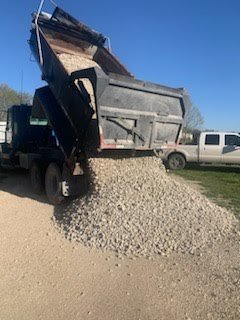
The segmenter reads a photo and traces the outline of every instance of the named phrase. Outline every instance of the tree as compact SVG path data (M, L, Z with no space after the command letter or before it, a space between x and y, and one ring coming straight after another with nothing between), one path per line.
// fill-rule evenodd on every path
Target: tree
M25 92L22 93L15 90L11 88L6 84L0 84L0 121L2 120L6 120L6 112L8 108L12 105L25 104L30 104L32 100L32 96L29 94Z
M204 123L204 119L200 112L199 108L195 105L193 103L189 96L186 104L186 112L183 125L183 131L186 132L190 132L199 131L202 127Z
M202 127L204 123L204 120L197 106L193 104L193 103L189 96L188 95L186 101L185 105L186 111L183 126L182 134L180 139L180 143L185 144L196 144L198 140L201 130Z

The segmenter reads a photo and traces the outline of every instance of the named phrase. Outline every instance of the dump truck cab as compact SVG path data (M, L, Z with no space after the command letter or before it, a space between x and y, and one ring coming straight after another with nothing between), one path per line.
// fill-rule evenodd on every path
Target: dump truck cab
M33 192L41 194L45 187L48 197L52 203L59 203L63 200L64 196L77 195L83 190L83 186L82 177L83 171L79 169L73 176L70 166L66 161L66 157L59 143L54 127L55 122L51 123L51 119L47 119L44 113L39 111L38 96L38 91L36 91L35 97L33 102L33 106L25 105L15 105L9 108L7 114L7 122L5 134L5 141L0 144L0 163L2 167L9 168L23 168L29 170ZM82 156L83 161L86 160ZM61 130L64 131L64 126Z
M47 120L45 119L42 121L37 121L31 118L32 106L26 105L13 105L8 109L7 114L7 121L5 131L5 138L1 145L1 162L2 166L12 166L14 167L19 166L19 154L24 153L32 152L36 151L36 147L44 143L45 136L47 129Z

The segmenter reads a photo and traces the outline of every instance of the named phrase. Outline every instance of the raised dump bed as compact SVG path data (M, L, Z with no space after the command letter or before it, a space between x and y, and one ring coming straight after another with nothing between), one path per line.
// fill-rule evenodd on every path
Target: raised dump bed
M112 149L159 150L165 142L176 143L180 132L185 111L184 101L186 94L183 89L175 89L147 82L136 80L126 68L105 48L106 38L100 34L90 29L61 9L57 7L52 15L46 14L35 15L32 26L30 42L31 49L39 64L42 71L42 77L48 84L52 93L51 99L44 98L45 94L50 91L45 88L42 92L40 88L35 99L36 104L45 110L45 114L50 118L61 145L66 154L70 156L72 150L77 148L82 149L86 146L86 134L87 130L92 146L102 149ZM63 126L65 131L69 130L68 139L60 137ZM52 109L50 103L43 103L55 99L54 106Z

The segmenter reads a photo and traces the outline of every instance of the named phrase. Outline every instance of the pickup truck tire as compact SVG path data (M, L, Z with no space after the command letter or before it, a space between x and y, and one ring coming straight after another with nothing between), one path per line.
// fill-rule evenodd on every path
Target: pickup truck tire
M35 161L33 161L30 167L30 168L29 172L32 189L35 194L42 194L44 189L44 180L43 169L39 163Z
M167 167L172 170L177 170L184 169L186 164L186 161L183 155L179 153L173 153L169 155L167 162Z
M62 175L59 166L55 163L50 163L46 171L45 178L45 184L46 194L48 198L50 203L55 205L59 204L63 201L64 197L62 194Z

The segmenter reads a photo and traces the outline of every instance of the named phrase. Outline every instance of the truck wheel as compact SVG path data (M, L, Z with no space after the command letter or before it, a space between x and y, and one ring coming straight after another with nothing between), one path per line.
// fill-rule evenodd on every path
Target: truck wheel
M42 169L40 164L35 161L33 161L30 167L30 169L29 171L31 184L33 191L35 194L39 194L43 193L44 187L43 169Z
M47 196L50 202L51 203L57 205L55 204L60 204L63 200L64 198L62 194L62 175L59 166L55 163L50 163L47 169L45 177L45 187Z
M167 165L169 169L173 170L177 170L184 169L186 164L186 160L185 160L184 156L179 153L174 153L170 155L167 161Z

